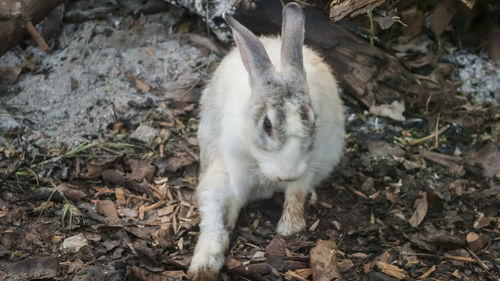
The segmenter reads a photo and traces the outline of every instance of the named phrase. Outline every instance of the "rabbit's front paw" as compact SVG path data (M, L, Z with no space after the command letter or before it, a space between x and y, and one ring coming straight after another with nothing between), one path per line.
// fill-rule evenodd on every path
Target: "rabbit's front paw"
M220 269L223 265L224 261L224 256L221 254L200 253L196 253L193 257L187 274L189 279L195 281L214 281L218 279Z
M299 232L303 230L304 229L306 224L302 214L292 214L289 212L284 212L281 217L279 222L278 223L277 231L280 235L285 236L289 236Z
M218 280L219 271L212 270L206 269L201 269L193 272L191 269L188 272L188 279L194 281L214 281Z

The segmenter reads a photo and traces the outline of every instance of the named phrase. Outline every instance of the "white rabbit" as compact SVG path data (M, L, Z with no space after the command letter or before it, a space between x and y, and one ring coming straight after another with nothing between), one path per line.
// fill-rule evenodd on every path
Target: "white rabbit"
M250 200L270 197L274 191L284 191L285 199L282 215L277 227L277 233L286 236L299 232L305 228L304 205L308 193L314 193L314 187L330 173L341 157L344 141L344 115L336 81L329 68L317 54L303 45L304 37L304 13L297 3L289 3L283 8L282 37L257 37L228 14L225 19L232 29L237 46L223 59L203 93L201 100L201 119L198 132L201 154L201 174L197 192L198 205L201 216L200 233L187 275L193 280L216 280L224 263L224 253L229 245L229 233L235 225L240 209Z

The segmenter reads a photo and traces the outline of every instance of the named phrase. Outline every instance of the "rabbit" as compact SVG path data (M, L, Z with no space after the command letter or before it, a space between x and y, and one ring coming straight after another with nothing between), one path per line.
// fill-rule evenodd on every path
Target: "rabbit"
M201 216L200 233L188 271L188 277L192 280L217 280L220 270L224 263L224 254L229 245L229 234L234 227L240 210L248 201L271 197L275 191L282 191L284 195L283 212L277 226L277 233L287 236L300 232L305 228L304 205L309 192L315 195L314 187L327 176L340 161L344 143L344 113L337 83L330 69L316 53L303 45L305 16L300 6L292 1L282 9L282 37L258 37L229 15L223 17L231 28L237 48L232 49L221 62L202 94L198 136L200 147L201 173L196 192L197 204Z

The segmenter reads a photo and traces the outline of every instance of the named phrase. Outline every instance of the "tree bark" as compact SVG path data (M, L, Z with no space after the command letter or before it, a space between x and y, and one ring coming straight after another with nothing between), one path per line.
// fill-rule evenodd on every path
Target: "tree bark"
M411 105L415 100L419 91L415 77L400 63L396 57L376 47L371 46L368 42L360 38L337 24L331 22L326 14L314 7L305 8L306 18L306 24L305 39L306 43L322 55L331 67L341 86L347 93L368 108L375 104L389 104L393 101L405 101ZM256 34L279 34L281 26L281 5L279 0L254 0L255 9L247 10L240 8L236 10L235 17Z
M17 44L27 33L25 27L25 22L30 21L34 24L39 22L55 8L60 4L64 2L64 0L0 0L0 56Z

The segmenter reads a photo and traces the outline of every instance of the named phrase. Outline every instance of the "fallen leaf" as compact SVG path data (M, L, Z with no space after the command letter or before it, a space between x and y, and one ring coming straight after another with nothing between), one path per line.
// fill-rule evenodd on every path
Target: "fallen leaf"
M487 242L487 239L482 235L478 234L474 232L470 232L466 237L466 240L469 246L472 251L476 252L484 247L484 246Z
M77 252L83 247L88 245L87 239L82 235L84 234L79 234L66 238L61 245L61 249L65 252L71 253L75 253Z
M152 163L150 160L130 159L126 159L126 163L128 167L131 172L126 174L127 179L132 180L139 182L143 182L145 180L150 183L153 182L153 178L156 171L156 167Z
M286 255L286 249L285 242L281 236L280 235L276 235L271 242L267 245L265 250L266 254L267 262L275 268L281 271L282 270L284 269L284 258Z
M169 157L167 161L166 170L169 172L175 172L181 168L188 166L196 162L196 160L191 157L187 156L183 156L185 157Z
M496 177L500 177L500 142L495 143L490 143L478 151L473 153L468 156L467 163L472 166L478 166L481 170L483 176L487 178Z
M444 1L439 1L436 7L433 12L430 26L436 38L439 38L442 33L447 27L458 10L458 6L455 0L442 0Z
M32 280L47 279L56 277L58 267L58 263L57 258L48 256L50 257L31 257L17 262L11 265L7 271L7 276L15 280Z
M496 218L492 217L486 217L483 213L479 212L478 217L474 223L473 226L475 229L480 229L490 225L493 222L497 220Z
M66 198L72 201L78 201L87 196L88 195L84 192L80 190L80 187L66 183L61 183L56 187L59 191L63 193Z
M126 203L125 194L122 188L117 187L116 189L115 187L115 191L116 203L118 205L125 205Z
M451 174L458 176L461 176L465 174L465 171L462 165L458 164L462 161L459 157L451 156L426 150L422 149L418 151L423 157L440 165L445 166L449 168Z
M430 234L427 239L427 242L435 244L443 248L452 249L465 247L465 241L462 239L443 230L438 231L438 232Z
M230 270L234 269L241 266L243 264L232 256L228 256L225 261L225 266Z
M422 197L415 200L414 205L415 209L416 209L412 216L409 220L409 222L411 226L416 228L422 222L426 215L428 210L427 193L423 192L420 194Z
M69 265L67 273L70 274L74 272L76 272L83 268L84 264L82 260L78 258Z
M97 200L96 205L96 210L100 213L108 218L110 222L116 222L119 220L117 212L113 202L110 200Z
M378 116L387 117L397 121L405 121L405 117L403 115L404 110L405 112L405 108L404 104L398 101L393 101L390 105L386 104L378 105L374 105L370 106L369 111L370 113Z
M340 261L337 263L338 268L340 273L343 273L349 271L353 266L354 268L354 263L349 259L345 259Z
M150 194L151 190L146 180L139 182L132 180L127 179L123 173L117 170L113 169L108 169L110 170L105 170L101 173L104 181L113 183L114 184L126 187L127 188L132 189L138 192L142 193L146 193Z
M336 244L335 240L332 239L328 240L318 240L314 248L310 252L310 264L311 264L313 280L316 281L322 281L341 280L341 276L338 267L335 253L336 249Z
M151 87L147 84L141 80L140 79L136 79L135 82L135 86L140 92L144 94L144 93L148 93L151 89Z

